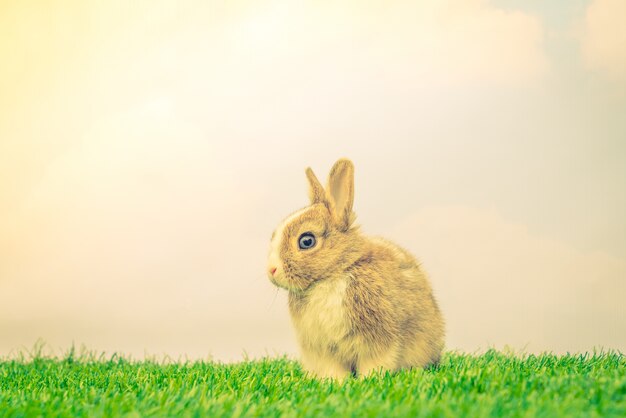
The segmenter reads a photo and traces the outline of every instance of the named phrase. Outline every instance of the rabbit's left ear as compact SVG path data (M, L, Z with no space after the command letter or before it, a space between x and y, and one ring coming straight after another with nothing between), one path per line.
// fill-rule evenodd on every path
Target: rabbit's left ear
M310 167L306 169L306 175L309 182L309 197L312 204L320 203L324 203L328 206L325 192L323 187Z
M356 217L352 211L354 196L354 167L352 162L347 159L340 159L334 165L329 175L327 190L330 199L332 203L333 211L340 230L347 231Z

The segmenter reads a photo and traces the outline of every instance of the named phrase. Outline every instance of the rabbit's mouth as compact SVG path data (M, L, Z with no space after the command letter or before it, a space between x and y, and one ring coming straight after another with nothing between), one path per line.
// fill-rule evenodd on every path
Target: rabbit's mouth
M280 279L278 276L279 275L270 275L269 278L270 281L276 286L283 289L290 290L289 286L281 280Z
M269 278L272 283L276 286L280 288L288 289L287 288L287 287L281 283L277 281L275 277L274 278L273 276Z
M287 291L295 293L304 293L306 289L303 289L302 287L295 285L291 285L287 284L284 280L280 280L280 277L274 276L270 276L269 278L270 280L276 287L287 290Z

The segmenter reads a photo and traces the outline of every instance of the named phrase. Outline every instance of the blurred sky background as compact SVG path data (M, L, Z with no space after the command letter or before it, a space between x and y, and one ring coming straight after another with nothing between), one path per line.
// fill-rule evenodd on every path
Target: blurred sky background
M59 354L73 344L110 353L232 360L253 356L297 353L283 291L272 287L265 275L270 233L283 217L308 203L304 168L310 165L322 179L338 157L350 157L356 165L355 209L364 232L389 237L415 253L427 271L448 322L447 348L471 351L509 346L520 351L583 351L601 347L626 350L626 6L625 0L462 0L310 2L278 1L115 1L29 2L1 0L0 9L0 356L12 355L42 339Z

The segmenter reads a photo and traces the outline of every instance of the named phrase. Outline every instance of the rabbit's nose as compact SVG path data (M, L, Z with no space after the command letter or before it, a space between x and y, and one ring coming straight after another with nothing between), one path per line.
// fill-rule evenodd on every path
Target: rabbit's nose
M270 267L269 270L270 274L273 276L275 273L277 269L276 267Z

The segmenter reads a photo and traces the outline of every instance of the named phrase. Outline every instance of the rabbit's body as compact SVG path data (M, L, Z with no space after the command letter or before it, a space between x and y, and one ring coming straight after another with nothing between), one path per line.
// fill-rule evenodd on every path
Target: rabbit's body
M311 185L312 205L288 217L274 232L270 257L270 278L276 285L289 289L289 308L301 349L304 369L317 376L342 378L350 374L366 375L376 370L396 370L409 367L424 367L438 362L444 343L444 323L427 279L416 260L405 250L384 239L363 236L352 224L354 217L351 211L351 183L347 184L348 209L341 213L342 196L333 190L333 173L346 166L351 181L351 162L340 159L331 172L328 194L324 193L311 172L307 171Z

